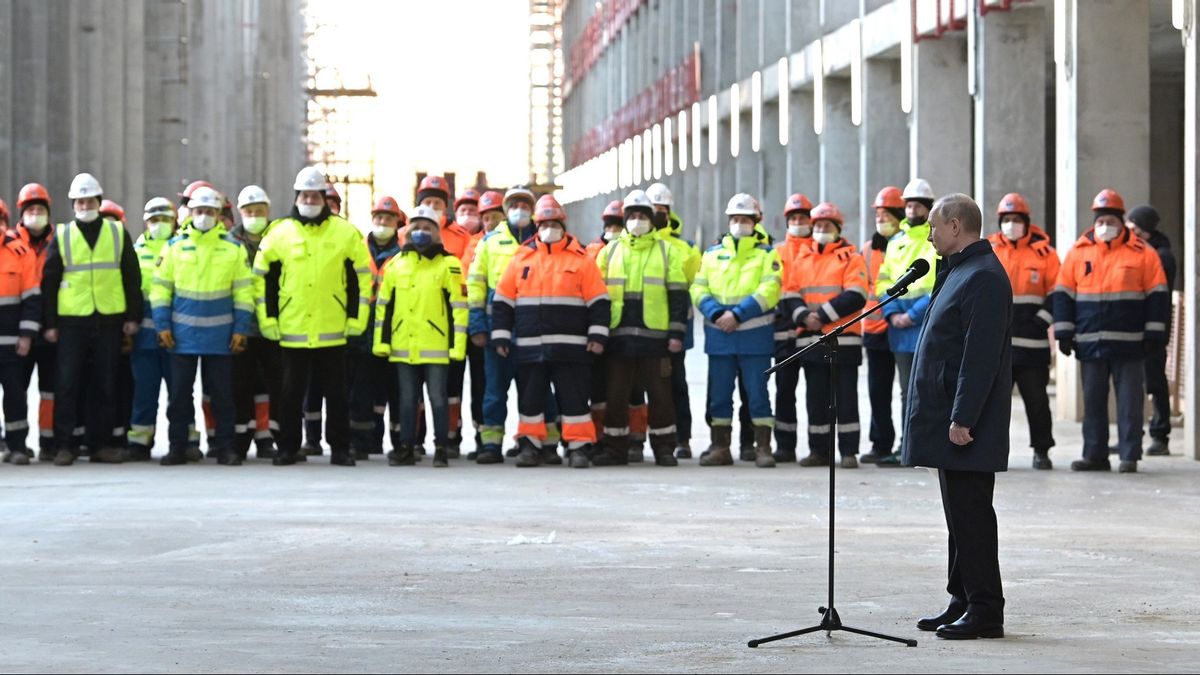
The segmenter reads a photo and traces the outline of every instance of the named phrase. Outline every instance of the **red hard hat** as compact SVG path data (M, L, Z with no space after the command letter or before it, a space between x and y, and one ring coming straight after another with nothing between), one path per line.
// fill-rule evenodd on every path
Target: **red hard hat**
M873 208L901 209L905 208L906 204L903 198L900 188L893 186L887 186L878 193L874 201Z
M503 211L503 194L499 192L490 190L483 193L478 202L478 209L481 214L488 211L495 210Z
M557 200L551 195L548 194L541 197L536 204L534 211L534 222L538 224L547 221L557 221L561 223L565 226L566 220L566 215L563 209Z
M333 184L329 183L327 185L324 193L327 200L332 200L341 203L342 201L341 195Z
M1100 191L1094 198L1091 208L1094 211L1102 209L1109 209L1118 210L1124 212L1125 208L1122 196L1114 190L1106 188Z
M830 202L822 202L811 210L810 216L813 221L824 220L830 220L836 223L840 228L844 223L844 219L841 211L836 205Z
M204 187L215 189L215 186L208 182L203 180L197 180L188 184L184 191L178 194L179 197L189 200L194 192L198 189Z
M473 203L477 204L480 200L480 193L476 190L472 188L466 188L458 198L454 201L454 208L457 209L462 203Z
M32 202L37 201L44 202L48 208L51 202L50 195L43 185L36 183L30 183L21 188L16 202L18 209L23 210L26 205Z
M796 193L788 197L784 210L785 217L794 212L801 211L807 211L812 212L813 206L811 202L804 194Z
M1005 195L1000 201L997 207L997 215L1002 215L1010 213L1020 214L1028 217L1030 214L1030 209L1025 199L1018 193L1013 192Z
M605 207L602 213L602 219L613 218L623 219L623 202L620 200L613 200Z
M389 196L381 196L375 203L372 209L371 214L383 212L390 213L401 216L404 215L395 199Z
M418 187L417 198L418 203L429 197L438 197L448 203L450 192L447 181L441 176L437 175L427 175L421 181Z
M114 201L107 199L102 201L99 211L101 215L112 216L123 222L125 221L125 212L122 206Z

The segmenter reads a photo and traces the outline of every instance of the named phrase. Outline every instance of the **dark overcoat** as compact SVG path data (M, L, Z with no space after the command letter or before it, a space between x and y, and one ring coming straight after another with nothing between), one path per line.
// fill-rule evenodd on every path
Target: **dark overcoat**
M1012 387L1011 358L1012 290L1007 274L986 240L981 240L948 257L939 271L930 307L919 336L910 379L904 421L903 464L964 471L991 472L1006 471L1008 462ZM974 441L966 446L956 446L948 440L951 420L971 430Z

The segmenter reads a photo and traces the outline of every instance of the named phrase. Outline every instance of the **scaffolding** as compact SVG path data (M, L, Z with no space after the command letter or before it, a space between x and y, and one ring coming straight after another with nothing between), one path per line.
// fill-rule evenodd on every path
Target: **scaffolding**
M562 109L563 76L562 39L562 20L563 0L530 0L530 68L529 133L528 162L532 182L539 184L550 184L558 174L564 171Z

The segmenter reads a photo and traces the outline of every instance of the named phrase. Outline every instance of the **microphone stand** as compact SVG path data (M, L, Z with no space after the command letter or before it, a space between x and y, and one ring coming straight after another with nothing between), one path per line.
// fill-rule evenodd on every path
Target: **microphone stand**
M908 292L908 283L903 286L890 289L885 300L831 331L818 337L815 341L766 371L768 375L788 365L821 346L826 347L829 376L829 418L831 426L828 451L829 465L829 523L828 546L828 597L826 606L819 607L818 611L822 616L821 622L817 625L764 638L750 640L747 647L756 648L762 644L820 631L826 632L828 637L835 631L842 631L904 644L915 648L917 641L864 630L844 625L834 605L835 541L835 448L837 436L837 338L850 327Z

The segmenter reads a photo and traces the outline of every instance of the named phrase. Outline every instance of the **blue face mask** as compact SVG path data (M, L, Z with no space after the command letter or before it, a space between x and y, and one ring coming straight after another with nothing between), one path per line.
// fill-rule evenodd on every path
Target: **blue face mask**
M432 234L426 231L420 230L415 230L408 235L410 240L417 248L424 248L431 244L433 239Z

